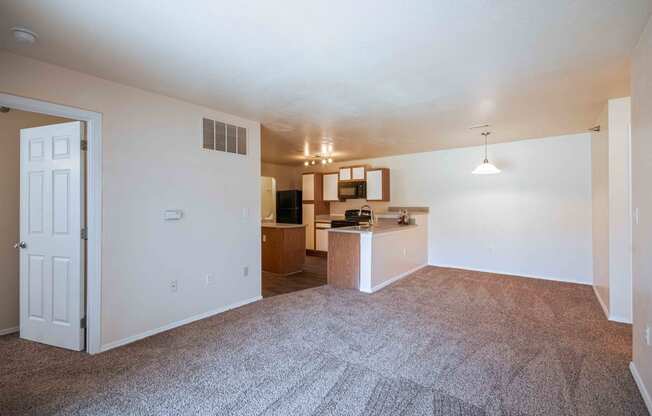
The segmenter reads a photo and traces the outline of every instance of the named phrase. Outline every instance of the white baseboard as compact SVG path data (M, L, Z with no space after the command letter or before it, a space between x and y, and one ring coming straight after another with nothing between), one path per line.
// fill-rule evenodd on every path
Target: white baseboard
M647 408L649 413L652 414L652 398L649 393L633 361L629 365L630 370L638 388L642 396Z
M10 327L12 328L1 329L0 332L0 336L2 336L14 333L19 332L19 327Z
M596 287L597 286L593 286L593 289L596 297L598 301L601 306L606 318L609 319L609 313L608 308L601 297Z
M150 330L112 342L107 343L101 347L101 352L104 352L114 348L120 347L156 334L170 330L199 320L204 319L229 310L233 309L261 300L263 296L259 296L252 298L199 314L179 321L173 322L157 328Z
M611 321L620 323L629 324L631 325L632 323L631 319L611 314L608 319Z
M536 279L567 283L587 285L592 285L592 282L587 282L576 280L572 280L549 277L545 277L525 274L519 274L508 272L485 269L476 268L472 268L464 266L454 265L428 264L431 266L446 268L450 268L464 270L482 272L486 273L497 274L515 277L519 277Z
M427 266L427 264L423 264L408 271L395 276L384 282L371 288L371 291L361 290L366 293L373 293L411 274Z

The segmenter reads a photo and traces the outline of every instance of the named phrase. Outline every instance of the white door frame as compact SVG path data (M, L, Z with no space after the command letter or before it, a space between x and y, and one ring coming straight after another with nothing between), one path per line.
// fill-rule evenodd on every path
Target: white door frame
M102 114L67 106L13 95L0 93L0 106L4 106L14 109L62 117L86 122L88 146L87 150L86 195L88 239L87 244L87 259L86 282L87 293L86 302L86 351L91 354L101 353L101 254L102 230Z

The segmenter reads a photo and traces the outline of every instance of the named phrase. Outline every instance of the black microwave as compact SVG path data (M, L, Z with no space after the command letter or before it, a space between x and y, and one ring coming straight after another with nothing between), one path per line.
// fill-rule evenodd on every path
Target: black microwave
M366 181L340 181L338 184L338 196L340 200L351 199L366 199Z

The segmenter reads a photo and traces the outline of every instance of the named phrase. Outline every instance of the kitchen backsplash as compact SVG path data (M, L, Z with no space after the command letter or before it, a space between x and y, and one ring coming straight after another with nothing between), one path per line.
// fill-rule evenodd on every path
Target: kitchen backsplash
M378 202L371 201L369 202L364 199L354 199L341 202L330 202L330 215L343 215L347 209L358 209L366 204L372 207L375 212L386 212L391 204L391 202L384 202L376 201Z

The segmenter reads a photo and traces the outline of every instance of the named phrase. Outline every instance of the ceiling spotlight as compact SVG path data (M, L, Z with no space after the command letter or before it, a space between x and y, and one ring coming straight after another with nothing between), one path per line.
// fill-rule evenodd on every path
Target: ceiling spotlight
M13 33L14 38L17 43L26 45L30 45L35 43L38 37L36 33L22 26L18 26L11 29Z
M315 164L315 162L313 159L310 164L313 165Z
M327 160L326 159L322 159L321 163L324 164L328 163L327 162Z
M306 160L304 163L304 166L308 166L309 164L308 160L307 162Z
M327 160L329 164L333 162L332 158L328 158L328 160Z

